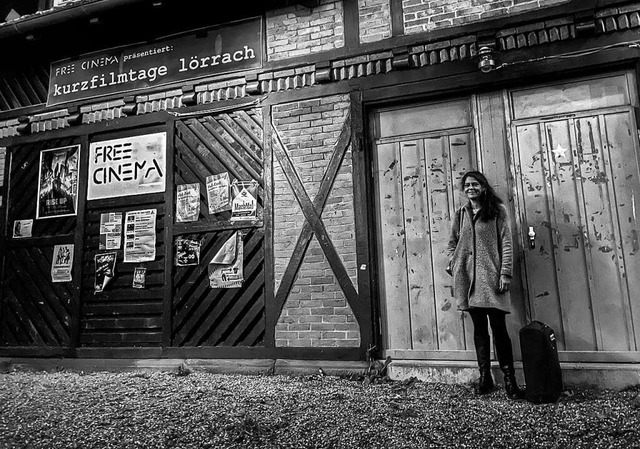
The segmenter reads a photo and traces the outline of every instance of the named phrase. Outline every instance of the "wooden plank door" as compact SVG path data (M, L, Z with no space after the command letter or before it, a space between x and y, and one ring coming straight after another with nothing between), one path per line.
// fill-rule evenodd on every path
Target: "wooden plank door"
M638 147L633 113L630 107L619 107L554 118L517 121L513 123L514 146L517 150L516 173L522 215L523 241L527 242L529 230L535 231L535 246L525 243L524 257L528 291L532 318L546 322L556 331L561 351L636 351L640 326L640 302L636 293L640 285L640 265L638 261L637 219L639 208L636 197L640 191L640 180L638 174Z
M451 278L444 272L447 262L446 250L449 234L451 217L456 208L460 206L461 196L456 194L460 178L464 172L475 166L475 154L473 132L469 127L438 132L434 132L412 138L380 139L375 148L374 175L376 191L379 285L381 298L386 354L398 357L437 357L437 351L456 351L468 349L465 336L468 332L463 315L457 309L452 294Z

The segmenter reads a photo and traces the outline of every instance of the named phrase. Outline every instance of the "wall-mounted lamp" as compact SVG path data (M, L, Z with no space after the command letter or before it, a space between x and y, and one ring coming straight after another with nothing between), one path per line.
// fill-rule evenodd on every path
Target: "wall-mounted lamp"
M480 58L478 65L478 68L484 73L488 73L493 70L496 66L495 60L493 56L493 49L489 46L481 46L478 51L478 54Z

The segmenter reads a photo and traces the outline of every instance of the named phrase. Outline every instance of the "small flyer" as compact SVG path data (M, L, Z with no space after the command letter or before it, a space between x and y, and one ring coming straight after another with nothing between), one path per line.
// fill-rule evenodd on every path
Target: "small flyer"
M125 236L124 263L136 263L155 260L156 252L156 209L143 210L126 212L125 219Z
M176 240L176 266L190 266L199 264L200 250L200 241L193 239L178 237Z
M51 271L52 282L56 283L65 282L70 282L72 279L72 272L74 249L74 244L64 244L62 245L55 245L54 248Z
M206 183L209 214L213 215L213 214L221 212L231 210L231 204L229 190L230 183L229 182L229 174L226 172L206 177Z
M14 221L13 232L13 238L27 238L32 237L33 219L26 220L18 220Z
M100 220L100 231L99 250L107 250L120 249L122 242L122 212L116 212L112 213L102 213Z
M147 269L143 267L135 267L134 270L132 287L135 288L140 289L144 289L146 284L146 273Z
M242 286L243 282L243 244L241 232L235 232L225 243L221 249L216 254L208 265L208 273L211 288L237 288Z
M196 183L192 184L177 185L176 222L186 222L197 221L200 213L200 183Z
M95 274L94 293L102 292L114 277L115 276L116 252L111 252L109 253L95 254Z
M258 183L255 181L234 181L231 186L233 199L232 204L232 215L229 221L247 221L256 220L257 216L257 199Z

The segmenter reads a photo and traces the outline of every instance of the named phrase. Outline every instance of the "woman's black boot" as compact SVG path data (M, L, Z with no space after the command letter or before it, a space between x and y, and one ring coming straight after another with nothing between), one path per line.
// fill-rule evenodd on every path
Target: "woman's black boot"
M475 389L475 393L479 395L489 394L494 389L494 385L490 367L489 363L487 367L480 367L480 378L478 383Z
M519 387L516 380L513 366L500 366L504 374L504 378L505 390L506 394L509 398L514 400L519 399L523 399L525 396L525 391Z
M480 375L480 379L475 389L475 393L481 395L489 393L493 390L494 386L491 371L491 365L490 342L488 336L482 337L477 335L474 340Z

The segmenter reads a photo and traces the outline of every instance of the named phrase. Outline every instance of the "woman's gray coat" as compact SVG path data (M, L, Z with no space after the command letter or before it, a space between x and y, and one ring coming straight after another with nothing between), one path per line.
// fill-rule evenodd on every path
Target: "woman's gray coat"
M505 206L501 203L498 217L487 222L482 221L474 215L469 203L456 212L452 225L448 247L448 255L452 272L454 288L454 295L457 301L458 309L465 310L474 307L482 307L495 308L510 313L510 292L498 293L500 275L512 276L512 240L507 211Z

